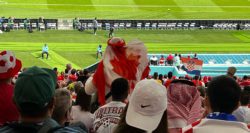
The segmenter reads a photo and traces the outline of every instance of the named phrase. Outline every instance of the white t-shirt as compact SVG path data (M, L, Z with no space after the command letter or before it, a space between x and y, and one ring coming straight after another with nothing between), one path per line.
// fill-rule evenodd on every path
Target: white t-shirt
M182 128L182 133L249 133L250 131L247 126L247 124L241 122L229 121L220 120L210 119L203 119L201 120L196 122L186 127Z
M156 56L152 56L150 59L150 60L155 61L159 60L158 59Z
M96 28L98 27L98 23L97 20L93 20L93 27Z
M94 123L93 128L94 132L99 133L113 133L113 132L115 128L118 124L120 120L120 116L124 110L126 104L121 102L115 101L111 101L111 102L99 108L94 114Z
M84 123L84 124L89 131L91 128L92 128L94 119L93 120L94 116L94 115L89 112L83 111L81 111L81 107L77 105L78 106L73 106L72 109L72 123L79 122L79 121L83 123Z
M248 124L249 122L250 124L250 109L246 106L240 106L239 108L232 113L237 119L238 121L243 122Z

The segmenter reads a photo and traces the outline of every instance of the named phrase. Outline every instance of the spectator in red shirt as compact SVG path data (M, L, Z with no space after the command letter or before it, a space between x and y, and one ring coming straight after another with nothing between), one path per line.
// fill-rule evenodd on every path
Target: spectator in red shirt
M168 88L172 80L173 74L172 72L168 72L168 77L164 85L167 89Z
M69 80L74 82L75 81L77 80L76 71L76 69L72 69L71 72L71 74L69 76Z
M250 79L249 81L248 76L244 75L246 76L243 76L242 83L241 81L240 86L244 86L242 87L246 86L250 86Z
M199 76L197 74L192 81L195 85L196 87L201 86L202 86L202 82L199 80Z
M62 72L61 73L57 78L58 81L63 81L64 79L65 74L66 73Z
M7 122L17 121L19 117L19 114L17 109L12 99L13 95L14 87L11 83L12 78L19 72L22 66L21 61L15 58L15 57L11 51L2 51L0 54L0 97L0 104L1 102L0 111L0 126Z
M159 60L159 64L160 66L164 66L165 65L164 61L165 62L164 56L162 54L161 57Z
M171 65L172 67L173 63L174 56L170 53L168 57L167 56L167 61L168 65Z

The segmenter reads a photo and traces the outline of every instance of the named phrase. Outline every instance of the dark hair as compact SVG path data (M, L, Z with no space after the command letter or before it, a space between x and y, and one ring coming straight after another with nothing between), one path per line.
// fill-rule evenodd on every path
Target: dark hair
M79 70L78 73L79 76L82 76L83 74L83 70Z
M243 77L243 80L247 80L248 78L247 74L246 76L245 74Z
M86 75L90 72L86 69L84 69L83 72L84 75Z
M241 105L246 106L249 104L250 96L250 86L245 86L241 94L241 98L240 99Z
M204 98L205 96L205 91L206 93L205 89L207 88L200 86L198 86L197 88L198 92L199 90L200 96Z
M126 99L128 95L128 93L129 85L127 80L123 78L118 78L114 80L111 85L111 93L113 101L122 101Z
M154 72L153 77L154 79L158 79L158 73L156 72Z
M59 69L56 67L52 69L55 71L57 71Z
M238 106L240 98L241 90L240 86L238 84L233 78L223 75L224 76L219 76L212 79L212 80L208 85L207 94L210 104L211 108L213 112L219 112L231 114Z
M181 54L177 55L181 58Z
M76 69L72 69L71 72L72 75L76 74L77 70L76 72Z
M64 72L67 73L68 73L69 70L67 69L66 68Z
M168 79L171 79L173 75L173 73L172 72L168 72Z
M91 96L92 95L87 95L84 88L81 88L80 90L76 92L77 94L76 103L75 104L80 106L82 111L90 111Z
M118 126L115 128L114 133L145 133L145 131L141 129L128 125L126 121L126 115L128 107L128 103L127 105L124 110L124 111L121 115L121 120L119 122ZM167 114L167 109L164 113L158 126L153 132L154 133L168 133L168 129Z
M201 76L195 75L194 78L194 80L199 80L199 77Z

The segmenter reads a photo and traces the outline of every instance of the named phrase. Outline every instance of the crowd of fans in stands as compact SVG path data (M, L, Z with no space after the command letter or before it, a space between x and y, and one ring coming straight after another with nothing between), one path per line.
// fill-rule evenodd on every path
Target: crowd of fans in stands
M4 51L0 53L0 102L0 133L22 133L26 132L35 133L56 132L83 133L87 132L94 133L142 133L146 132L161 133L209 133L216 132L220 133L224 132L231 133L245 133L250 132L248 126L250 123L250 109L248 108L250 96L250 80L248 76L245 76L241 79L235 77L236 67L228 67L227 74L218 77L200 76L196 76L192 77L188 75L184 77L175 77L171 71L165 75L155 73L147 79L143 79L135 85L133 92L129 92L129 80L122 78L115 79L110 86L110 92L106 97L112 97L111 101L100 107L96 101L96 95L87 95L84 88L86 82L91 75L87 70L77 70L72 68L71 64L67 64L64 72L58 72L57 68L51 69L41 68L34 66L20 71L22 66L20 60L16 59L12 52L8 51ZM175 54L174 58L171 54L167 58L167 64L175 63L177 62L172 60L180 60L180 55Z
M156 55L152 55L149 60L150 60L150 64L152 65L167 66L177 66L178 70L179 69L181 62L181 54L179 54L175 53L173 57L172 53L171 53L166 57L165 58L162 54L159 59L158 59ZM199 59L197 57L197 54L195 54L193 58ZM189 57L190 59L190 56Z

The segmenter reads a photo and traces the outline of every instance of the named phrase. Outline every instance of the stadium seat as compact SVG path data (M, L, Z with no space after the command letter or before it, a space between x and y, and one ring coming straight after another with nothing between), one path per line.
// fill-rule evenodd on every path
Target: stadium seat
M31 24L32 28L37 28L37 23L33 23Z
M87 29L92 29L93 27L93 23L88 23L87 25Z
M56 24L57 23L47 23L47 28L50 29L57 29Z
M98 29L102 29L102 23L98 23L97 27Z
M218 29L218 23L216 23L213 25L213 29Z
M126 28L131 28L132 24L130 23L126 23Z
M40 23L39 22L38 27L40 31L45 30L45 24L44 23Z
M110 23L105 23L105 30L109 30L110 28Z
M184 29L188 29L189 27L189 23L186 23L183 25Z
M150 27L150 23L145 23L145 24L144 28L147 29L151 28Z
M83 29L87 29L87 23L81 23L81 25Z
M24 29L24 23L19 23L19 28Z
M171 30L175 28L176 27L176 23L168 23L167 25L167 29L171 29Z
M183 28L183 24L182 23L178 23L177 26L178 29L182 29Z
M115 29L119 29L119 23L114 23L114 27Z
M237 24L235 22L232 26L232 30L233 28L234 30L237 29Z
M137 23L137 29L141 29L142 27L142 23Z
M125 28L125 24L124 23L120 23L119 25L119 29L124 29Z
M249 30L250 28L250 23L246 23L244 26L245 31L246 30Z
M167 23L159 23L158 25L158 29L162 29L162 30L167 28Z
M14 23L13 28L14 29L18 30L19 28L19 27L18 23Z
M153 23L151 26L151 29L157 29L157 23Z
M194 29L196 27L196 23L191 23L190 25L190 29Z

